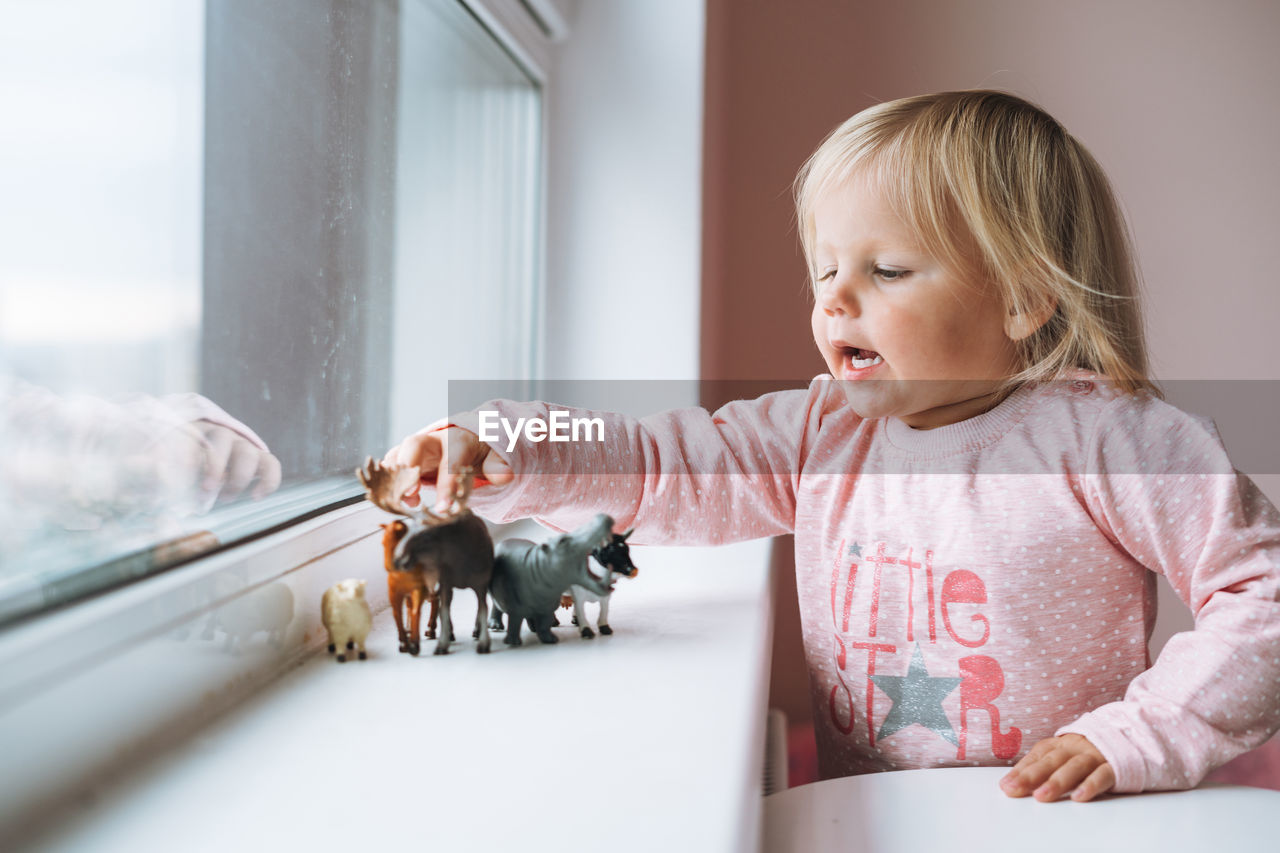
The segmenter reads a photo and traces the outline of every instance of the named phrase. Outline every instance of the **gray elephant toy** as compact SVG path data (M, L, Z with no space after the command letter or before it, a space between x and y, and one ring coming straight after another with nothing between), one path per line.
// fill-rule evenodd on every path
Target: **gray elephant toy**
M579 586L597 595L607 595L612 589L612 572L600 579L590 572L587 557L595 549L613 541L613 519L605 514L600 514L573 532L556 536L541 544L521 539L508 539L499 543L496 549L490 592L495 602L489 623L490 627L502 630L502 612L510 614L504 644L520 646L522 623L526 621L542 643L555 643L559 640L550 630L557 623L555 612L563 592L573 586Z

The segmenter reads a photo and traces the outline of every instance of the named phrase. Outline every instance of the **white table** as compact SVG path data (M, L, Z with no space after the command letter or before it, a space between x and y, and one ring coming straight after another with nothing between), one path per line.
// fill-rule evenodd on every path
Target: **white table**
M1007 768L949 768L894 772L828 780L783 791L765 799L764 849L770 853L863 853L917 853L921 851L1046 853L1113 850L1128 853L1192 851L1280 851L1280 792L1232 785L1208 785L1195 790L1108 797L1089 803L1060 802L1049 804L1007 797L996 787Z
M491 655L476 655L470 634L475 612L475 596L461 592L454 601L454 628L463 639L447 657L434 657L428 640L419 658L400 654L389 611L376 617L367 660L339 664L321 653L213 725L126 778L111 781L34 847L58 851L245 850L518 850L522 852L569 849L738 851L755 849L759 830L761 769L770 648L769 541L764 540L721 548L632 548L640 576L619 582L610 616L615 634L583 641L571 627L556 629L561 643L544 647L526 628L523 647L509 648L495 635Z

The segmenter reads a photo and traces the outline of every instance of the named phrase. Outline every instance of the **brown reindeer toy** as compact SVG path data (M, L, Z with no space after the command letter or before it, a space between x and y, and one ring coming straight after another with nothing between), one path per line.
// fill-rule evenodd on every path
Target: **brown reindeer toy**
M421 566L417 565L402 571L396 569L394 561L396 548L408 531L408 525L403 519L379 525L384 531L382 539L384 561L388 582L388 597L399 636L399 651L417 655L419 651L420 612L424 600L430 603L430 611L425 636L429 639L435 639L438 608L437 580L433 578L429 583ZM406 620L410 624L407 632L405 626Z
M474 478L470 469L461 470L449 508L437 514L422 504L417 509L406 506L401 497L419 480L418 468L385 466L370 459L356 472L371 502L383 509L406 518L384 525L383 542L393 614L399 634L400 650L416 655L419 651L420 608L424 599L433 602L429 621L434 629L437 611L441 622L434 654L447 654L454 637L450 612L454 588L474 589L479 602L473 637L478 639L477 653L490 652L490 639L486 618L488 589L493 570L494 546L485 524L467 506ZM403 606L408 602L410 630L404 628Z

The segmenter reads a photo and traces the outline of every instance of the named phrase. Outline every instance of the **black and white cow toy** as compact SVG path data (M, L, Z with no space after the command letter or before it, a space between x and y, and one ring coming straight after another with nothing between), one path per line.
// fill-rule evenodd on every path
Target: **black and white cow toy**
M573 624L578 627L583 638L589 639L595 636L585 616L584 602L590 601L599 603L597 626L600 634L607 635L613 632L608 623L608 609L613 588L610 584L609 592L601 595L581 586L572 585L561 599L561 607L572 606L574 611ZM633 527L624 534L613 534L611 542L592 551L591 556L610 574L633 579L638 573L638 568L632 563L626 539L635 531Z

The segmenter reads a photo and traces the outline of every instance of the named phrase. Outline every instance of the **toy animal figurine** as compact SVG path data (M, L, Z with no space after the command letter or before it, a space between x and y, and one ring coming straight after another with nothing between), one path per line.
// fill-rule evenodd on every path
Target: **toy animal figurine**
M419 478L417 467L384 466L370 458L363 469L356 472L370 500L382 509L407 517L406 530L394 547L392 565L397 572L420 571L426 589L438 586L440 627L434 654L447 654L454 637L451 618L453 591L457 588L473 589L479 602L473 636L479 640L476 649L481 654L490 652L490 638L486 621L487 595L494 564L493 542L483 521L471 512L467 504L474 481L471 468L461 470L449 507L440 515L421 505L416 509L404 505L402 496ZM412 642L407 644L410 654L417 654L417 630L414 626Z
M328 633L330 641L328 648L329 653L338 652L337 659L340 663L346 660L345 652L354 648L358 650L358 659L366 659L365 642L372 626L372 615L365 596L366 581L349 578L332 586L322 596L322 622Z
M436 639L436 622L438 610L438 597L435 577L429 582L421 565L413 565L403 571L395 567L395 550L408 531L408 524L401 519L380 525L384 531L382 539L385 568L387 572L388 596L399 639L399 651L417 655L420 650L420 611L425 600L431 604L426 635L428 639Z
M579 627L581 636L588 640L595 636L585 615L584 602L593 601L599 603L597 626L600 634L608 635L613 632L608 623L608 610L612 592L600 596L578 585L572 585L567 593L561 596L561 606L574 608L573 624ZM632 563L626 539L634 532L634 528L623 534L613 534L610 543L592 551L591 556L611 575L633 578L638 574L638 568Z
M608 515L601 514L571 533L558 535L539 545L524 539L505 539L496 549L491 590L495 603L490 615L492 628L502 629L502 612L510 615L504 644L520 646L522 623L526 621L542 643L555 643L559 640L550 630L556 624L555 611L564 590L576 585L597 595L606 595L612 588L611 572L599 579L590 572L587 557L593 550L611 542L613 521Z

